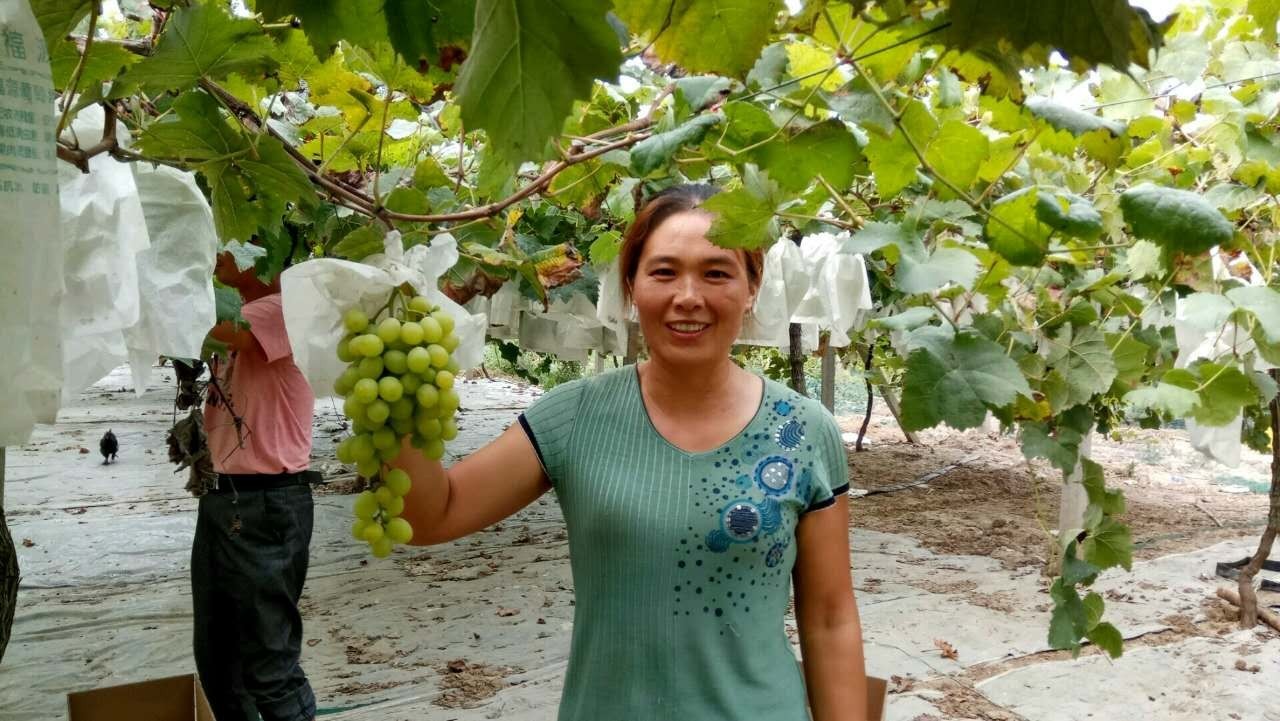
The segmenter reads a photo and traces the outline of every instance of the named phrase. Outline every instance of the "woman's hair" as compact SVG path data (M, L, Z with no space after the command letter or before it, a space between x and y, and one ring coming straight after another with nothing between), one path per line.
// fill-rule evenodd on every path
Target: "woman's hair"
M709 184L691 183L673 186L661 191L648 200L640 210L624 236L618 259L622 282L622 290L624 301L630 302L633 282L638 269L638 264L646 242L652 232L666 220L679 213L697 211L707 199L720 191ZM742 255L750 286L754 291L760 285L763 268L763 250L739 250Z

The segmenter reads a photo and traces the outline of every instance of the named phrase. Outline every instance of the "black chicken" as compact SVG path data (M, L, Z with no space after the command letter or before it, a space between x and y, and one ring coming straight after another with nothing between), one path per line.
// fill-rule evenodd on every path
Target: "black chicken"
M115 459L119 447L118 440L111 430L108 430L99 442L100 453L104 456L104 466Z

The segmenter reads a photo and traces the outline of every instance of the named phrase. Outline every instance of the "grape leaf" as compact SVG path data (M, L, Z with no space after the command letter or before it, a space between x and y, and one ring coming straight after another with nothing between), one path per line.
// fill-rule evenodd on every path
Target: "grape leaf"
M385 17L387 34L391 44L399 55L410 67L419 68L421 63L436 65L441 63L445 46L464 47L469 43L474 29L476 0L383 0L382 10Z
M454 89L466 129L485 129L499 152L512 163L546 157L548 140L559 131L575 100L589 98L595 78L614 79L621 63L621 53L616 35L606 20L607 0L477 0L475 37L470 54L463 66Z
M982 424L988 410L1008 406L1019 393L1030 398L1032 392L1016 363L1006 355L1003 348L973 331L963 330L947 340L940 340L912 351L907 359L902 402L903 424L906 430L920 430L945 422L959 431Z
M342 257L358 262L368 256L384 252L384 243L385 233L383 229L375 224L370 224L356 229L349 233L330 249L330 254Z
M214 283L215 317L218 323L230 321L236 326L242 328L247 328L249 323L241 314L243 300L238 291L233 288Z
M1082 583L1089 585L1101 570L1091 564L1078 558L1077 553L1077 542L1072 540L1068 545L1063 554L1061 578L1066 585L1072 586Z
M940 176L963 190L967 190L975 181L979 169L989 150L989 140L980 130L958 120L949 120L942 124L925 151L925 158ZM938 188L941 195L954 197L948 188Z
M1065 324L1058 334L1047 339L1049 350L1047 362L1051 370L1050 375L1056 374L1062 379L1064 393L1055 410L1089 402L1095 394L1106 391L1114 381L1117 371L1109 348L1101 331L1092 326L1076 327Z
M1199 397L1193 390L1163 381L1153 386L1142 387L1129 392L1124 397L1125 403L1136 409L1143 410L1147 409L1168 414L1176 419L1188 416L1199 402Z
M1206 426L1222 426L1232 422L1241 412L1244 406L1258 402L1257 389L1248 376L1235 366L1204 362L1196 365L1196 371L1202 380L1203 387L1199 393L1199 401L1193 413L1194 420Z
M949 41L962 49L1003 41L1022 51L1038 46L1043 49L1037 60L1047 60L1047 49L1058 49L1077 70L1104 62L1124 72L1132 64L1148 68L1149 52L1160 48L1164 28L1152 20L1145 10L1133 7L1125 0L1044 0L1030 4L1023 0L953 0L951 4Z
M844 190L853 182L856 162L861 158L856 139L839 120L830 120L807 127L795 134L786 134L780 139L761 148L758 157L761 165L779 185L788 190L799 191L807 187L820 175L837 190Z
M301 27L317 56L323 60L329 58L339 41L344 40L358 47L370 47L379 42L387 42L387 21L383 13L384 0L256 0L256 9L267 21L279 21L291 16L296 17L301 23Z
M633 34L644 36L650 39L658 56L668 62L673 62L692 72L711 72L738 77L751 69L769 38L775 18L782 7L782 0L629 0L618 5L616 11Z
M1128 250L1125 256L1125 262L1129 270L1129 277L1133 282L1162 274L1165 270L1159 246L1147 240L1137 240Z
M1089 200L1075 194L1041 189L1038 193L1036 208L1037 218L1046 225L1063 234L1085 240L1094 240L1101 234L1103 229L1101 214L1097 211Z
M707 236L713 243L728 248L762 248L773 238L774 228L773 220L777 206L774 199L756 192L744 186L730 191L718 193L703 203L701 207L717 216Z
M1273 288L1264 286L1248 286L1230 289L1225 296L1237 306L1252 313L1269 343L1280 343L1280 292Z
M874 176L877 190L882 198L892 198L916 180L919 160L900 130L895 130L889 138L873 137L863 151L867 158Z
M1054 129L1066 131L1077 137L1102 128L1117 137L1124 135L1126 128L1124 123L1106 119L1100 116L1043 98L1036 97L1025 100L1025 106L1032 114L1048 123Z
M621 247L622 236L617 230L611 230L599 234L591 244L589 250L589 257L592 264L599 266L605 266L612 262L616 259Z
M1115 490L1106 490L1104 471L1101 465L1089 459L1082 459L1083 474L1082 483L1087 493L1089 503L1096 506L1105 514L1111 516L1119 516L1125 512L1125 502L1122 492Z
M715 76L691 76L676 79L676 92L678 97L682 99L689 112L697 112L721 100L729 91L733 85L732 79Z
M1087 633L1087 617L1084 605L1074 588L1074 584L1067 584L1062 577L1055 580L1050 590L1051 597L1055 603L1050 623L1048 640L1051 648L1077 651L1080 645L1079 639Z
M1048 250L1049 239L1052 229L1040 221L1037 211L1038 191L1034 187L1016 191L1001 198L991 206L991 216L985 225L985 240L991 248L1014 265L1037 266L1042 263Z
M60 45L72 45L66 36L89 14L91 5L94 0L31 0L30 8L40 27L51 55L56 54Z
M1128 528L1112 518L1105 518L1094 528L1089 530L1086 538L1082 545L1084 559L1100 569L1105 569L1117 566L1130 570L1132 562L1132 539Z
M274 44L254 20L234 17L219 3L200 2L176 10L169 20L153 53L129 69L123 76L124 80L137 84L145 91L153 93L190 88L203 78L218 79L232 73L239 73L248 77L258 76L278 66L272 55Z
M1118 629L1113 625L1107 622L1098 623L1086 633L1086 637L1094 644L1105 651L1113 659L1121 657L1123 653L1123 637Z
M1234 226L1217 209L1197 193L1145 183L1126 190L1120 197L1120 206L1125 219L1136 236L1150 240L1169 250L1193 254L1203 252L1216 245L1225 244L1233 238Z
M671 130L653 135L633 146L630 153L631 169L634 176L643 177L667 164L675 153L683 147L701 142L708 130L721 122L724 118L717 114L698 116Z
M1270 44L1275 44L1277 40L1277 23L1280 18L1280 4L1272 0L1248 0L1247 12L1253 16L1255 21L1261 30L1262 38Z
M138 62L142 58L118 45L99 43L92 46L89 52L77 86L82 92L104 82L115 79L121 70ZM82 57L74 42L62 41L51 47L50 62L55 88L65 89L76 66Z
M950 248L944 247L935 249L930 253L917 254L904 252L900 257L895 278L897 287L904 293L911 294L932 292L952 283L964 288L969 288L977 277L978 271L978 262L973 254L959 248Z
M225 243L219 251L230 253L238 270L243 271L254 267L258 259L268 254L267 249L261 246L240 241L232 241Z
M890 316L872 319L867 323L870 327L901 331L909 331L930 322L937 317L936 311L932 308L921 306L915 306Z
M1057 438L1051 436L1048 423L1022 422L1020 435L1021 449L1026 458L1040 457L1049 460L1052 465L1062 470L1064 474L1070 474L1075 468L1079 455L1080 434L1072 431L1066 431Z

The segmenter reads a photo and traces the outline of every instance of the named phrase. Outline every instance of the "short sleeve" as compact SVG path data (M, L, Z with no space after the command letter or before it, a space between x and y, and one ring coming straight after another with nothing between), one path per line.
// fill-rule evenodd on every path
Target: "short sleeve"
M533 445L552 485L556 486L564 471L569 454L569 446L585 385L585 380L577 380L554 387L536 401L519 417L519 422Z
M292 352L284 322L280 294L276 293L250 302L242 307L241 314L250 324L249 330L264 352L268 362L272 362L292 356Z
M814 435L816 440L814 452L817 456L814 460L814 470L809 490L809 501L805 513L825 508L834 504L837 497L848 492L848 460L839 428L834 419L825 409L820 407L814 411L815 423L818 427Z

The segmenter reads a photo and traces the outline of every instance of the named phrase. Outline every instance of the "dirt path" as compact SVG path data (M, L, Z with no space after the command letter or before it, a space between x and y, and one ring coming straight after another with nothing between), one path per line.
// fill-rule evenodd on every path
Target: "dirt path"
M951 469L923 485L853 498L852 560L871 673L894 678L888 721L963 719L1103 720L1140 718L1280 721L1271 693L1280 683L1280 635L1264 630L1238 631L1214 593L1213 562L1251 549L1265 513L1265 495L1223 491L1258 479L1260 459L1250 456L1240 469L1226 469L1201 459L1176 432L1138 432L1123 442L1095 440L1095 455L1107 469L1109 483L1125 490L1139 558L1132 573L1106 573L1096 586L1108 601L1107 615L1128 637L1126 656L1115 663L1086 649L1079 660L1045 647L1050 601L1040 571L1048 537L1040 524L1056 517L1058 480L1051 468L1026 465L1012 439L980 433L927 432L924 447L905 445L889 417L875 416L866 453L850 453L853 485L866 491L902 486L936 470ZM351 475L332 459L333 440L343 432L336 408L322 400L315 428L315 466L327 476L317 495L311 570L302 606L305 626L304 664L320 699L323 718L339 721L550 720L555 716L572 631L573 601L563 522L553 498L542 499L501 524L461 541L374 561L348 538ZM64 693L192 670L189 583L186 577L195 506L163 458L173 386L163 377L139 400L111 378L94 388L9 460L11 517L24 572L14 636L0 679L0 721L63 718ZM529 389L499 382L463 382L464 411L456 450L463 454L497 435L537 394ZM78 448L90 446L107 426L122 438L122 462L105 468ZM854 432L861 418L845 418L844 430Z

